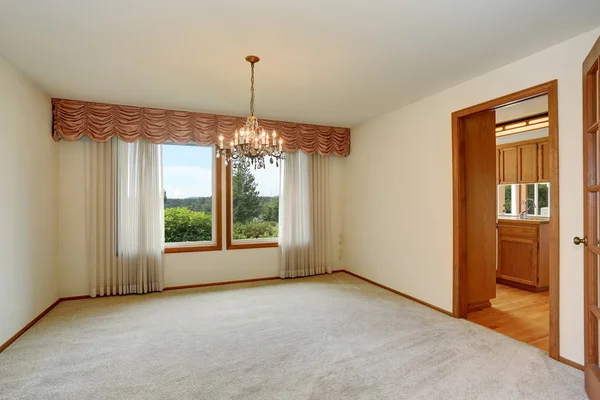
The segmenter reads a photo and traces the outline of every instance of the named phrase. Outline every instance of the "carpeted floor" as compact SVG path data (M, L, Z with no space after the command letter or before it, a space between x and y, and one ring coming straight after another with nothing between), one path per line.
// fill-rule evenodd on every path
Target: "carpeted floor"
M167 292L142 296L128 296L63 302L0 355L0 399L12 399L380 399L585 399L582 372L552 360L541 351L464 320L457 320L345 274L339 273L328 276Z

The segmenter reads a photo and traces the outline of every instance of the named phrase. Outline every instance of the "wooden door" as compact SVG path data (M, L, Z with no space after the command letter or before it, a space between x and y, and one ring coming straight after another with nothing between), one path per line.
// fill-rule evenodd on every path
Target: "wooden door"
M472 306L482 306L489 305L489 300L495 297L496 259L496 201L497 191L495 181L496 146L495 141L495 111L489 111L460 119L464 135L465 171L465 240L466 250L465 259L467 282L467 305Z
M518 146L517 152L518 161L518 165L517 169L518 173L518 183L532 183L537 182L538 162L537 155L537 142L529 144Z
M585 245L584 256L584 291L585 313L584 323L585 347L585 384L587 392L591 400L600 399L599 335L600 309L598 283L599 285L599 260L600 254L599 237L600 173L600 147L599 102L598 98L600 90L599 74L600 42L599 38L583 64L583 102L584 114L583 118L584 152L584 227L585 235L583 239L576 237L573 242Z
M538 250L538 242L534 239L509 237L500 237L498 243L498 260L501 278L526 285L537 286Z
M549 161L549 153L550 147L548 141L538 143L538 182L549 182L550 178Z
M502 183L509 184L518 183L518 174L517 147L508 147L501 150L502 174Z

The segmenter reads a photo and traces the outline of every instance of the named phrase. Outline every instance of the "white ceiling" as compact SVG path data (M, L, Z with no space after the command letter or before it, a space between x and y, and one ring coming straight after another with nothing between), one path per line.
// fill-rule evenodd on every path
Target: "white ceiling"
M497 124L503 123L508 121L512 121L538 115L544 113L548 112L548 95L543 95L505 107L496 110L496 114L495 115Z
M248 106L249 68L243 57L252 53L263 58L256 68L256 112L259 117L352 127L359 123L511 62L596 27L599 23L600 0L511 0L495 1L473 0L297 0L101 0L0 0L0 54L36 81L54 97L238 115L246 115Z

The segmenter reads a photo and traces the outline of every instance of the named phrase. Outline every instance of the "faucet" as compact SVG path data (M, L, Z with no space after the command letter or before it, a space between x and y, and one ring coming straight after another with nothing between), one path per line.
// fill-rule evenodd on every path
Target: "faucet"
M522 219L527 219L527 214L528 209L527 204L530 200L535 209L535 205L534 200L527 198L529 199L527 199L523 201L523 205L524 211L523 211L519 214L519 218Z

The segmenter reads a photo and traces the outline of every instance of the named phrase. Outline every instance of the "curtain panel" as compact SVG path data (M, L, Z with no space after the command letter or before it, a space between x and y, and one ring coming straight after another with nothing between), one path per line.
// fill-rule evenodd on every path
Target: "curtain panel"
M133 142L143 138L149 142L157 144L167 142L179 144L191 142L204 146L210 146L218 143L218 136L223 135L227 144L233 139L235 130L241 128L245 123L246 118L230 116L107 104L60 99L52 99L53 109L53 140L75 141L86 136L95 141L104 142L116 137L127 142ZM267 130L275 130L284 141L284 151L289 154L301 150L308 154L316 153L324 156L333 155L342 157L350 154L350 128L344 128L314 125L259 119L260 124Z
M89 286L90 297L121 294L138 294L163 290L163 207L161 146L149 143L143 140L133 143L126 143L115 138L102 143L85 139L85 149L84 166L85 171L86 251L90 279Z
M280 278L292 278L309 276L332 272L331 235L331 221L330 186L331 158L315 154L311 156L300 151L293 154L287 155L282 165L282 182L280 199L279 236L280 261L279 274Z

